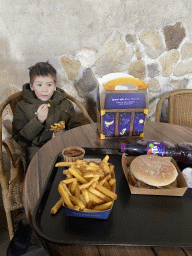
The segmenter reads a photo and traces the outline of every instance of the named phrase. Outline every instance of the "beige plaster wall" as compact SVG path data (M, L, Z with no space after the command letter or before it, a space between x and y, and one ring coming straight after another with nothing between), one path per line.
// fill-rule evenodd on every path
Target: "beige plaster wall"
M21 88L22 84L28 81L28 67L39 61L49 61L61 72L61 76L65 77L64 70L60 62L60 56L75 56L78 50L85 48L91 49L98 52L112 32L118 31L124 34L129 32L136 33L142 30L149 29L158 29L165 25L181 21L188 27L190 39L192 35L192 22L191 15L192 1L188 0L162 0L160 1L148 0L59 0L55 1L45 0L0 0L0 75L1 79L0 88L1 92L0 103L7 94L9 87L15 86Z

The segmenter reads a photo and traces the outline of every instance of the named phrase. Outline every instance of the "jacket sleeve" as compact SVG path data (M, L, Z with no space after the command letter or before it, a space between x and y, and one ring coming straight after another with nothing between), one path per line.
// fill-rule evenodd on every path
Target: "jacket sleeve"
M24 147L28 146L35 137L37 137L40 132L45 128L43 124L40 122L39 121L35 115L31 120L28 120L28 119L22 109L17 105L15 111L14 117L13 117L12 136L15 141L20 145Z

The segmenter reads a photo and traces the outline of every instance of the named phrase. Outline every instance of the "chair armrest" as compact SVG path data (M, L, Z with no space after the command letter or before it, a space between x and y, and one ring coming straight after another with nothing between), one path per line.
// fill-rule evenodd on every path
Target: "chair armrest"
M159 100L156 107L156 112L155 121L160 122L161 115L161 111L162 103L167 99L169 99L171 92L168 93L161 98Z
M0 158L0 179L2 190L4 190L8 189L9 186L7 178L5 174L5 169L4 167L3 154L1 149ZM12 164L13 162L13 157L8 145L7 144L5 141L2 141L2 147L4 147L6 152L8 153L6 154L10 157Z
M2 179L4 182L6 190L8 187L16 182L19 184L23 182L25 174L24 175L23 165L21 157L22 156L18 156L15 160L8 145L4 140L2 144L3 145L6 151L8 156L9 156L11 162L10 173L10 177L8 182L7 179L7 178L4 172L3 159L1 159L2 172Z
M85 118L86 117L89 121L90 123L94 123L94 122L89 115L87 111L81 102L76 99L76 98L72 96L67 93L66 92L66 97L70 100L74 102L81 110Z
M17 167L16 166L14 162L13 156L10 149L8 145L5 141L2 141L2 145L5 149L13 165L13 167Z
M4 167L3 154L1 150L0 159L0 180L3 191L4 189L8 189L9 185L7 178L5 174L5 169ZM8 156L9 156L11 163L11 164L15 169L16 165L14 161L13 156L10 149L8 145L5 141L2 141L2 147L4 147L5 151L6 151Z
M162 100L159 100L156 107L155 121L160 122L161 112L161 108L162 102L159 102Z

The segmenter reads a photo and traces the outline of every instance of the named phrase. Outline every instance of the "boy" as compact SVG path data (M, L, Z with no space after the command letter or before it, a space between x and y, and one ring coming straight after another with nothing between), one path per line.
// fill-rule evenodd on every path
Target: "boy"
M47 62L40 62L29 68L30 85L29 83L23 85L23 99L17 103L13 120L13 127L12 131L13 139L25 150L22 150L22 158L25 171L29 163L37 151L48 141L54 136L53 131L50 131L51 126L61 121L65 121L65 130L70 129L81 125L77 117L72 103L66 99L65 92L61 89L56 87L56 69Z

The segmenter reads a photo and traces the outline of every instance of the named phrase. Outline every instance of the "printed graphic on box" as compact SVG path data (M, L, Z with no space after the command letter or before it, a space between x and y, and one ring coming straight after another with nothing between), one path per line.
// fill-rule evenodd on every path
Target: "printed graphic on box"
M103 134L107 137L111 137L115 136L115 121L116 113L111 112L109 113L105 113L107 114L103 115Z
M146 108L145 94L143 93L112 93L110 94L106 94L105 103L104 109L120 109L139 108Z
M119 113L119 117L118 132L118 136L129 136L130 128L131 116L131 112L125 112L123 113Z
M133 131L132 135L134 136L138 136L142 133L143 133L144 124L145 120L145 114L138 112L136 112L135 115L133 127Z

